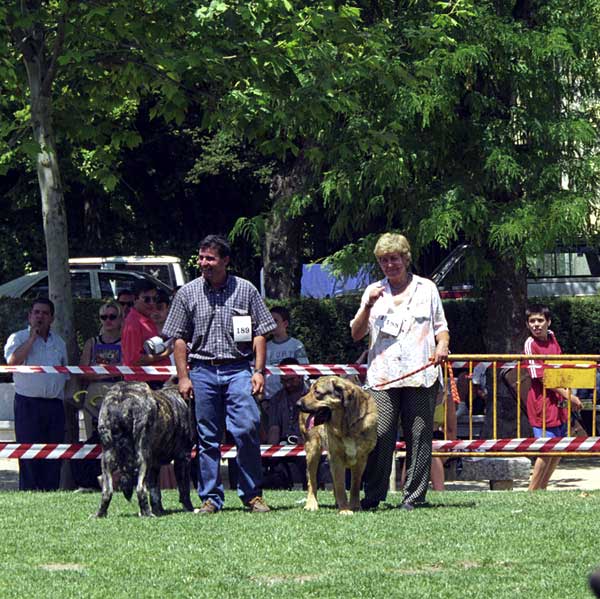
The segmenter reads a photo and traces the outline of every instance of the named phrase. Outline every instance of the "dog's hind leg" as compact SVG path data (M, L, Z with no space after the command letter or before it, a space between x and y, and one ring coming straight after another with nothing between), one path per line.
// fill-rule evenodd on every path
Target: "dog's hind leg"
M153 466L148 469L147 479L147 486L149 490L151 511L153 515L158 516L164 515L164 509L162 503L160 484L160 465L156 466Z
M140 510L140 516L153 516L148 500L148 494L146 484L146 479L148 471L148 467L145 459L140 461L136 487L136 493Z
M193 506L190 497L190 460L185 456L182 458L174 458L174 470L179 492L179 501L183 506L186 511L193 511Z
M102 489L101 502L98 510L95 515L97 518L106 517L108 508L112 499L113 491L113 485L112 476L114 461L112 458L112 450L103 450L101 461L102 475Z
M309 438L305 440L305 444L307 471L307 498L304 509L308 511L317 511L319 507L317 499L317 477L318 469L321 457L321 439L319 434L315 431L310 431Z

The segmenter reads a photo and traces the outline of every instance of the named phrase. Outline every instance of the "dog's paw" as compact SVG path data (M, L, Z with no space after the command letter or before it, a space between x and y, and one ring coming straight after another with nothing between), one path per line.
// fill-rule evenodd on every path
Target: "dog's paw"
M304 507L304 510L314 512L314 511L318 511L319 508L318 503L314 498L312 499L310 498L306 500L306 503Z
M345 509L340 509L338 513L339 515L344 516L353 516L355 512L348 508Z
M139 512L138 515L140 517L156 517L156 515L149 510L146 512Z

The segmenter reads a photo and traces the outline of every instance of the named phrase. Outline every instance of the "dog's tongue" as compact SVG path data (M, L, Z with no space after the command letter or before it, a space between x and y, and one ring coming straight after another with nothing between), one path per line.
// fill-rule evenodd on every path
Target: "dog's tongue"
M309 415L306 422L307 430L311 430L315 425L315 418L314 414L309 414Z

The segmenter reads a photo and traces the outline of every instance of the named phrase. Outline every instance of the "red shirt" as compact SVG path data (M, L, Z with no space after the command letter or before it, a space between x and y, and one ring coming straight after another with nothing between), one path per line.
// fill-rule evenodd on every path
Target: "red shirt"
M123 364L129 366L136 366L141 356L144 355L143 345L146 340L159 334L155 324L153 320L143 315L134 308L132 308L126 318L124 324L121 336L121 344ZM166 381L170 375L157 375L133 374L124 376L124 380ZM171 362L169 357L166 357L156 362L152 366L170 366Z
M568 421L568 408L560 407L566 400L555 391L547 388L545 398L543 392L543 371L542 362L532 361L527 365L532 379L532 384L527 396L527 412L529 421L532 427L543 428L543 406L545 402L545 410L546 428L559 426ZM531 355L554 355L563 353L552 331L548 331L548 336L545 342L530 336L525 342L524 353Z

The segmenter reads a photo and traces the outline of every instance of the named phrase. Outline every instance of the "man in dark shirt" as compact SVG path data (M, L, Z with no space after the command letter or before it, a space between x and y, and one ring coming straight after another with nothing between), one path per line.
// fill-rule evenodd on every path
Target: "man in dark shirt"
M227 240L221 236L209 235L201 242L198 261L202 276L182 287L176 294L163 329L163 336L174 337L174 353L180 392L185 400L194 397L199 441L199 477L198 492L203 503L198 513L211 514L223 509L224 491L220 475L220 443L223 438L223 421L237 446L238 492L242 501L252 512L266 512L270 510L262 498L262 476L259 437L260 415L253 396L264 392L264 371L266 351L266 334L275 328L276 324L256 288L244 279L228 274L227 269L231 253ZM254 370L250 365L254 352Z

